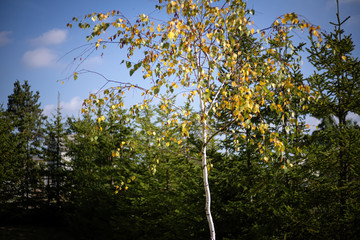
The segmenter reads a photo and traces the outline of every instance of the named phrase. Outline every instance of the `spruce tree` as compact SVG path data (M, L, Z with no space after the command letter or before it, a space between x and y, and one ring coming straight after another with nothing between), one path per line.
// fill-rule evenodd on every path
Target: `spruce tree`
M7 116L6 112L1 104L0 107L0 199L1 209L5 210L5 205L3 204L8 204L13 198L15 194L15 187L18 180L18 170L16 167L16 162L14 157L15 147L13 143L13 127Z
M38 90L35 94L30 90L30 86L26 80L22 86L18 80L14 84L14 90L12 94L8 96L8 106L6 114L7 114L9 120L13 126L14 142L16 145L16 150L14 153L14 158L16 163L13 167L18 174L19 180L16 184L17 195L24 208L28 208L35 203L37 196L37 192L41 187L41 180L39 174L39 158L41 142L43 134L43 121L47 118L43 115L43 111L40 107L39 98L40 96Z
M121 98L113 97L115 98L108 99L110 106L107 103L94 101L88 108L84 109L84 114L82 118L68 118L67 123L66 140L65 144L67 152L66 156L71 159L68 165L69 169L66 180L66 186L69 190L69 197L66 203L72 211L69 215L72 226L76 226L76 232L80 228L79 234L83 237L94 237L100 239L112 239L116 235L120 235L120 239L128 239L126 236L132 235L133 230L129 231L128 227L122 227L132 221L130 215L134 208L128 201L133 201L128 198L129 190L137 179L136 169L138 166L132 155L130 136L131 127L129 123L128 113L122 108L123 104ZM112 105L119 107L110 108Z
M52 121L47 121L45 131L46 135L45 138L43 156L46 163L44 175L46 179L46 186L45 186L48 202L49 204L55 202L56 206L59 207L61 202L62 197L64 197L63 189L64 185L66 171L63 156L65 152L65 132L62 115L61 116L60 100L60 96L58 93L58 105L56 113L53 117Z
M358 158L354 153L359 152L358 147L355 143L358 142L358 132L356 124L350 123L349 114L352 113L360 114L360 61L352 55L355 47L351 35L345 35L342 26L350 17L343 20L340 19L339 8L339 3L337 0L337 19L336 23L330 23L334 26L334 30L328 34L324 34L325 41L321 44L313 42L308 51L310 53L309 60L317 70L308 80L313 90L319 94L318 102L312 106L311 111L313 116L323 120L320 130L314 133L313 138L319 144L314 146L314 170L319 173L319 180L327 184L322 184L323 187L314 190L326 192L326 204L322 203L322 207L326 206L326 214L322 214L321 221L323 225L322 230L322 234L328 234L333 235L335 239L353 239L355 232L359 233L359 227L353 228L355 218L352 218L353 214L359 211L358 207L353 208L352 201L359 201L359 190L353 191L355 185L357 185L359 173ZM333 218L333 222L328 220Z

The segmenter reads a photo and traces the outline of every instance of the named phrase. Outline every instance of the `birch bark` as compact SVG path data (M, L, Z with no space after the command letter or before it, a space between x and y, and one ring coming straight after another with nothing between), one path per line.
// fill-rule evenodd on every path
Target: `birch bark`
M201 153L202 157L202 165L203 181L205 193L206 195L205 210L208 223L210 232L210 238L211 240L215 240L216 238L216 234L213 220L211 212L211 196L209 183L208 178L208 167L206 149L207 151L207 145L208 131L206 115L206 108L204 100L202 99L202 95L201 93L199 94L200 98L200 103L202 115L203 116L202 123L202 149Z

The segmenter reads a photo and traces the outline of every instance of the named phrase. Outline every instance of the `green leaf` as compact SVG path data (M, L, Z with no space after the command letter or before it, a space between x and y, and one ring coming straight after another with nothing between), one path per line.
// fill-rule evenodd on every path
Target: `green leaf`
M136 70L132 69L130 71L130 76L132 76L135 71Z
M142 64L142 62L140 62L134 65L134 71L138 70L138 69Z
M130 76L132 76L133 75L135 71L137 71L142 64L142 62L138 62L140 63L135 64L133 69L130 70Z
M165 42L162 47L164 49L168 49L169 47L169 43L167 42Z
M132 66L131 62L127 61L126 62L126 67L129 68Z
M157 86L154 90L154 94L158 94L159 92L159 88Z

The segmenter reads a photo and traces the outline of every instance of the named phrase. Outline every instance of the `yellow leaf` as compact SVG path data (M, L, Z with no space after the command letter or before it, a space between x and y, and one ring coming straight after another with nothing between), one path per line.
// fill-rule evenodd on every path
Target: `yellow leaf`
M345 62L346 60L346 56L342 56L342 58Z
M173 31L170 31L168 34L168 38L171 39L173 39L175 35Z
M254 34L254 29L252 27L251 31L251 34Z

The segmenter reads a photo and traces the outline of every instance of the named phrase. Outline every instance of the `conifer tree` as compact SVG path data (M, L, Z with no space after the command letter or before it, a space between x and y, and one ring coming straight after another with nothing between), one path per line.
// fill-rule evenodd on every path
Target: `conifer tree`
M67 123L67 138L66 142L67 156L71 159L68 166L72 170L67 173L66 181L69 192L68 204L73 211L69 214L70 220L74 226L83 230L80 233L82 237L90 237L112 239L115 233L120 235L122 239L132 234L123 230L124 223L131 221L128 212L132 212L134 208L130 207L128 202L127 193L130 186L136 182L138 176L136 172L138 162L134 160L131 145L130 137L131 129L126 111L122 108L123 102L119 96L113 96L109 99L111 106L106 105L99 101L91 102L86 109L83 118L68 118ZM120 107L118 108L111 108L112 104ZM90 225L91 230L88 229Z
M22 86L18 80L14 84L14 90L12 94L8 96L8 105L7 112L8 118L14 128L14 141L16 145L16 152L14 153L14 157L17 164L13 167L18 171L20 180L17 186L18 195L24 207L28 208L33 201L36 200L36 192L42 185L39 173L39 162L34 161L39 159L40 149L43 133L43 121L47 118L43 115L43 111L40 107L39 98L40 96L38 90L35 94L30 90L30 86L26 80Z
M3 211L5 209L5 205L10 200L12 200L16 193L15 190L16 184L18 181L18 175L17 163L14 158L15 146L13 143L13 138L14 136L12 123L8 119L6 112L2 105L0 105L0 203L2 206Z
M60 102L60 93L58 93L58 105L56 113L53 117L52 121L46 123L45 134L44 151L43 156L46 163L44 175L46 179L46 185L45 187L49 204L53 201L55 201L56 206L59 207L62 195L63 187L65 179L65 165L64 158L63 154L65 154L65 130L61 113Z
M359 191L353 192L354 186L358 180L358 159L354 153L359 151L355 144L358 140L358 131L356 126L349 122L349 113L360 114L360 63L359 59L353 56L354 46L351 35L344 35L343 24L351 17L347 17L344 21L340 19L339 1L337 1L336 23L330 23L334 26L334 30L328 34L323 33L325 42L320 44L313 41L311 46L308 50L310 54L309 60L317 70L308 80L313 90L319 94L318 100L310 109L313 116L323 120L320 131L316 131L313 136L318 145L314 145L314 161L315 167L314 172L319 173L319 182L321 178L326 184L322 185L324 189L320 188L316 191L323 191L327 188L327 194L332 193L326 197L327 214L322 216L324 227L321 229L329 229L322 232L325 234L329 232L336 236L336 239L351 239L356 231L352 226L354 219L349 216L353 216L354 212L358 212L358 207L353 208L352 201L359 201ZM334 221L328 221L328 219L334 219Z

